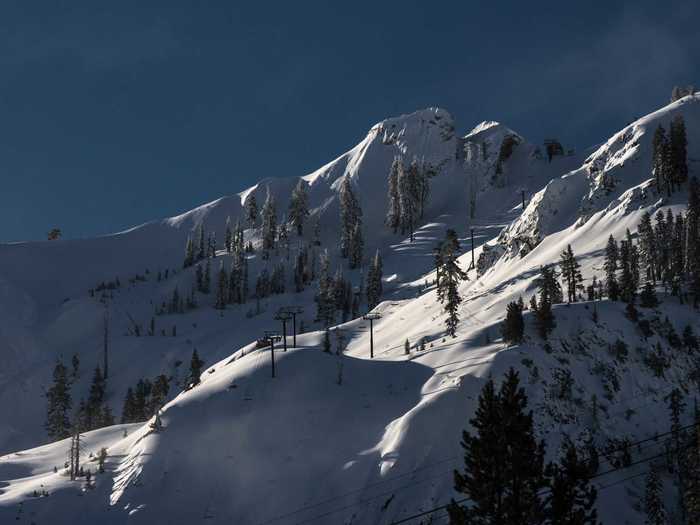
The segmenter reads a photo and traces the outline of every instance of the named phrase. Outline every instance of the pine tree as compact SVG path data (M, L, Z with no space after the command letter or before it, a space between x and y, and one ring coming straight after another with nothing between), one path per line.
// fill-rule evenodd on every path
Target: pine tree
M620 244L620 253L619 263L621 271L620 279L619 283L620 287L620 298L624 301L631 304L635 301L637 287L635 282L634 261L634 247L629 240L623 240Z
M320 264L318 280L318 292L316 296L317 310L316 319L321 322L327 327L332 323L335 317L335 304L333 294L333 287L330 275L330 260L327 252L323 252L320 257Z
M688 449L684 456L684 463L686 466L686 475L684 480L684 484L682 497L686 515L686 524L693 524L700 523L700 416L696 402L694 419L695 425L691 434L690 444Z
M328 327L327 327L324 332L324 336L322 348L324 353L331 353L331 348L330 331Z
M258 216L258 208L256 198L254 193L250 193L245 200L246 221L251 229L256 225Z
M682 183L686 182L688 177L687 154L687 140L684 120L681 115L676 115L671 122L669 133L669 145L670 169L674 182L679 188Z
M157 413L157 411L161 409L166 402L170 387L169 384L169 380L167 376L162 374L155 378L152 384L151 395L147 405L147 413L149 416Z
M694 175L690 180L688 192L688 201L686 219L686 271L688 276L690 292L693 294L693 304L696 308L700 299L700 186L696 177Z
M359 203L352 189L350 179L346 176L342 182L339 195L340 209L341 235L340 244L342 257L346 258L350 257L355 247L353 245L353 237L362 224L362 211Z
M135 398L133 391L131 387L129 387L126 394L122 410L121 423L132 423L137 421L136 416Z
M308 202L308 198L306 192L306 184L301 178L292 193L289 208L289 219L294 228L296 228L297 234L300 238L303 234L303 230L304 224L309 215Z
M582 285L583 279L580 270L580 264L577 262L570 245L568 245L566 250L561 255L561 260L560 265L563 279L564 279L567 285L567 297L569 303L578 301L576 296L577 290L582 289Z
M543 339L547 339L549 334L554 329L556 325L551 305L562 301L562 295L561 288L557 279L556 271L553 266L541 267L540 275L535 282L538 288L540 294L535 313L535 322L538 332Z
M189 379L188 377L187 388L191 388L199 384L204 363L204 361L199 358L196 348L193 352L190 364Z
M527 398L523 389L519 385L519 375L511 368L496 394L493 379L489 380L480 394L475 415L470 421L474 434L464 430L461 444L465 451L465 473L455 472L455 490L464 494L470 501L469 507L461 507L453 501L448 507L451 523L488 525L492 524L513 525L541 523L544 510L539 494L546 485L544 473L544 442L537 442L534 433L532 412L527 410Z
M404 166L401 157L395 157L390 170L388 180L388 207L385 221L387 226L392 229L394 234L396 234L401 223L401 211L399 189L399 180L403 175Z
M501 328L504 341L508 344L518 344L522 342L524 335L524 322L522 312L522 306L516 302L510 302L507 306L507 312Z
M70 420L69 415L72 404L70 389L70 383L66 367L61 360L57 360L53 373L53 384L46 393L47 403L47 411L45 427L49 438L56 440L70 436Z
M263 259L269 259L269 252L274 249L277 237L277 214L275 201L268 186L267 190L266 199L261 210L262 224L262 237Z
M204 259L207 255L207 247L205 243L205 231L204 224L200 223L198 230L198 237L199 239L196 251L197 253L196 258L198 261Z
M205 266L204 275L202 281L202 287L201 291L206 294L210 293L211 287L211 263L208 259Z
M610 235L605 252L604 268L606 276L605 285L606 292L610 300L617 301L619 297L619 287L616 274L618 267L619 252L617 243L616 242L612 235Z
M360 224L356 224L351 236L349 246L349 266L352 270L362 266L364 251L364 242L362 234L362 229Z
M220 263L217 287L217 292L215 304L215 308L222 310L226 309L226 305L228 302L228 296L229 286L228 277L223 260Z
M646 516L645 521L645 525L668 525L668 521L662 497L663 487L661 481L653 467L649 471L646 478L644 500L644 508Z
M655 131L652 143L652 173L654 176L657 190L660 194L666 181L666 173L667 169L666 162L666 151L668 148L665 129L660 124Z
M457 260L459 248L458 238L454 230L448 228L445 239L435 251L436 271L438 276L437 285L437 296L448 316L446 320L447 332L450 336L455 337L457 325L459 321L458 308L462 301L458 288L461 281L468 280L467 273L460 268Z
M646 211L642 216L638 227L640 259L646 280L650 281L655 284L657 280L657 270L658 258L657 241L651 221L651 215Z
M188 236L186 244L185 255L183 266L185 268L192 266L194 263L195 257L193 240L192 240L191 236Z
M654 308L658 306L659 302L656 295L655 289L652 284L647 280L644 286L640 295L640 306L646 308Z
M417 163L415 159L407 169L402 170L399 174L398 184L400 211L400 222L402 234L408 232L410 236L410 241L413 242L416 223L419 212L420 188L420 174Z
M106 385L100 368L98 365L94 371L92 383L90 389L86 406L86 427L82 430L92 430L101 426L101 419L105 397Z
M379 303L383 291L382 280L382 274L383 268L381 256L379 250L377 250L370 266L367 276L367 284L366 289L368 310L374 309Z
M231 226L230 216L227 216L225 227L225 233L224 240L225 248L228 254L232 253L233 245L233 234Z
M566 446L564 456L559 464L549 464L546 470L550 480L550 494L547 500L547 522L558 525L598 525L596 508L597 490L588 482L590 464L579 457L575 446L569 442Z

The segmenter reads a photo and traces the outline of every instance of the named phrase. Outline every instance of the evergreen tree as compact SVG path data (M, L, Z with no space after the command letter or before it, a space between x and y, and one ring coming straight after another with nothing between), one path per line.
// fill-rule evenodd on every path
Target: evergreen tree
M410 241L413 242L416 223L419 212L420 188L420 174L417 163L414 159L408 168L399 172L398 185L400 212L400 222L402 234L408 232L410 236Z
M70 383L66 367L61 360L57 360L53 373L53 384L46 393L47 403L47 411L45 427L49 438L56 440L70 436L70 427L71 427L69 415L72 404L70 389Z
M362 220L362 211L359 203L352 189L349 178L345 177L342 182L339 195L340 209L341 235L340 244L342 257L346 258L351 256L351 252L355 250L353 243L353 237L356 233L357 229L361 228ZM361 232L359 238L361 242Z
M685 453L684 462L686 466L686 475L684 481L683 492L682 496L686 515L686 524L695 524L700 523L700 414L698 414L698 408L696 402L695 411L695 426L692 431L689 448Z
M688 277L690 291L693 295L694 306L697 307L700 300L700 186L696 177L694 175L690 180L688 192L688 201L686 219L686 270Z
M654 308L658 306L659 302L656 295L655 289L652 284L647 280L644 286L640 295L640 306L647 308Z
M666 182L667 162L667 153L668 147L665 129L660 124L655 131L652 143L652 172L654 176L657 190L660 194Z
M627 303L634 303L635 299L637 286L635 282L634 265L634 247L628 239L620 242L620 257L619 261L621 272L619 284L620 286L620 298Z
M502 325L502 333L504 341L508 344L518 344L522 342L524 335L524 322L522 312L522 306L516 302L510 302L507 306L507 310L506 317Z
M194 263L195 257L193 240L192 240L191 236L188 236L186 244L185 255L183 266L185 268L192 266Z
M333 295L333 287L330 275L330 260L327 252L325 250L320 257L320 264L318 280L318 292L316 296L317 310L317 314L316 319L321 322L327 327L332 323L335 317L335 303Z
M266 199L261 210L262 224L262 238L263 258L265 259L269 258L269 251L274 250L277 237L277 214L275 200L268 187L267 190Z
M619 252L617 243L611 234L610 236L605 251L604 271L606 275L605 286L606 292L610 300L617 301L619 297L619 287L616 274L618 267Z
M651 215L646 211L642 216L638 227L640 259L646 280L650 281L655 284L657 280L657 270L658 258L657 241L651 221Z
M547 473L550 478L550 493L547 503L547 522L556 525L598 525L596 508L597 490L589 483L589 464L579 457L575 446L569 442L566 446L564 456L559 464L550 464L547 468Z
M151 395L147 405L147 413L149 416L157 413L157 411L161 409L166 402L170 387L169 384L169 380L167 376L162 374L155 378L152 384Z
M121 420L121 424L128 423L132 423L137 421L136 417L136 413L135 400L133 391L131 387L128 387L123 406Z
M653 467L649 471L646 478L644 499L645 521L645 525L668 525L668 521L662 497L663 487L661 481Z
M349 242L349 266L352 270L362 266L364 250L364 242L362 234L362 229L360 224L356 224Z
M245 200L245 204L246 220L250 228L252 228L256 225L258 216L258 208L256 198L254 193L250 193Z
M546 485L544 473L544 442L537 442L534 433L532 412L527 410L527 398L523 389L519 385L519 375L511 368L497 393L492 378L487 383L480 394L475 417L469 421L474 434L464 430L461 444L465 451L465 473L455 472L455 490L464 494L470 501L469 506L461 507L453 501L448 507L451 523L460 524L489 525L493 524L518 525L541 523L544 510L539 494Z
M232 253L233 245L233 232L231 226L230 216L227 216L225 227L225 233L224 240L225 248L228 254Z
M402 159L398 156L394 158L389 174L388 181L388 207L386 217L386 225L393 230L393 233L396 234L401 223L401 211L399 189L399 180L402 176L404 168Z
M580 270L580 264L577 262L570 245L568 245L566 250L561 255L561 260L560 264L562 276L567 285L567 297L569 303L578 301L576 296L577 290L582 289L582 285L583 279Z
M669 138L669 150L670 164L669 168L671 172L673 181L678 188L682 183L686 182L688 177L687 154L687 143L686 130L684 120L681 115L676 115L670 123Z
M199 384L204 363L204 361L199 358L196 348L193 352L190 364L189 379L188 377L187 388L191 388Z
M228 296L229 286L228 277L223 260L220 263L217 287L217 293L216 297L215 308L222 310L226 308L226 304L228 303Z
M539 294L539 301L536 303L537 307L535 311L535 322L538 332L543 339L546 339L556 325L551 305L562 301L562 295L561 288L557 279L556 271L553 266L541 267L539 278L534 282L538 286Z
M301 178L292 193L289 208L289 219L294 228L296 228L297 234L300 238L303 234L303 230L304 224L309 215L308 202L308 198L306 192L306 184Z
M382 274L383 268L381 256L379 250L377 250L370 266L367 276L367 281L366 292L367 296L368 310L374 309L379 303L383 291L382 278Z
M460 282L468 279L467 273L461 269L457 261L459 248L459 244L455 230L448 229L445 239L435 251L436 271L438 276L437 285L437 296L448 316L446 320L447 332L450 336L455 337L457 325L459 321L458 308L462 301L458 289Z
M201 291L206 294L210 293L211 287L211 263L208 259L205 266L204 275L202 281L202 287Z
M204 224L200 223L198 230L198 236L199 240L196 251L197 253L196 258L198 261L204 259L207 255L207 247L205 241L205 231Z
M98 365L94 371L92 383L90 389L86 406L86 426L82 430L91 430L98 428L102 425L101 417L103 412L103 404L105 400L105 395L106 385L100 368Z

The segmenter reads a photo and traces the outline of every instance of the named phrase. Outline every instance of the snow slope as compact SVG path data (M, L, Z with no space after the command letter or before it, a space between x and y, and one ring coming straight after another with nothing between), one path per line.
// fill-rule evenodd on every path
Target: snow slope
M147 320L154 305L177 284L188 285L193 275L185 270L160 283L151 277L159 269L180 267L185 237L203 220L220 238L226 215L238 216L244 198L253 191L261 203L268 188L284 204L299 178L267 179L238 195L221 199L181 215L100 239L4 245L0 257L2 339L10 357L0 379L0 408L5 425L0 436L3 451L43 442L41 389L47 385L55 357L78 352L87 368L76 390L87 390L91 367L100 360L102 306L86 294L97 282L150 269L149 278L116 292L112 311L114 329L109 396L117 413L127 386L162 372L181 379L181 365L196 347L209 366L199 387L177 394L164 409L162 432L130 427L125 438L121 426L89 433L90 444L109 447L108 470L88 492L52 469L66 453L65 441L0 457L0 518L39 523L67 523L86 517L110 523L386 523L446 502L452 495L451 469L459 466L459 440L486 376L500 377L510 365L520 369L541 433L554 453L566 434L575 439L595 426L596 440L627 435L634 441L667 429L664 397L673 385L688 387L689 356L671 352L661 327L666 314L675 321L677 333L689 322L699 331L696 312L666 296L660 310L642 312L658 329L646 340L624 316L621 304L597 303L599 323L593 323L591 303L555 307L558 325L547 350L530 327L526 344L506 349L498 334L507 301L532 295L539 266L556 261L568 243L580 259L584 277L601 276L601 254L608 236L634 231L642 211L682 206L682 194L667 202L649 186L651 139L655 126L681 113L687 124L691 175L699 173L694 159L700 158L700 102L696 96L682 99L624 128L587 158L566 155L547 162L523 137L498 123L484 122L462 137L456 136L454 120L442 109L430 109L380 122L357 147L302 179L308 183L313 219L320 220L323 245L328 247L337 266L337 192L344 176L351 179L363 207L368 253L379 247L384 257L385 301L376 309L384 315L375 325L375 360L368 360L369 329L361 318L342 323L341 355L320 352L321 331L299 335L296 349L276 353L278 377L270 378L269 349L256 350L249 343L275 324L271 317L279 305L303 303L305 328L313 330L313 290L265 299L260 315L245 316L250 306L229 308L223 315L209 308L157 319L158 327L178 324L178 337L131 337L124 335L131 318ZM387 174L395 154L440 166L423 223L413 244L383 228ZM456 339L444 338L443 312L432 287L431 250L448 226L464 237L475 228L481 266L462 287L461 322ZM639 523L634 496L642 486L640 477L601 490L599 507L605 523ZM643 360L658 341L672 364L663 378L655 377ZM630 355L624 364L613 358L608 347L618 339L626 341ZM571 371L574 381L570 396L560 396L561 370ZM591 396L595 395L601 407L600 421L592 422ZM600 487L620 479L619 475L601 479ZM472 257L466 252L459 261L468 268ZM50 492L48 497L32 498L33 490ZM252 257L252 276L263 263ZM407 338L413 349L407 356L402 347ZM416 349L421 338L426 341L426 351ZM360 272L345 272L358 282ZM521 191L529 200L522 210ZM515 144L503 149L506 136Z

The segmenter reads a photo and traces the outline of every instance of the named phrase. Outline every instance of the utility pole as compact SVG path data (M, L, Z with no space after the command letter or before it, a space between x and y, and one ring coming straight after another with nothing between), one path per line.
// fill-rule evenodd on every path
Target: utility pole
M280 309L275 316L274 319L282 322L283 332L282 330L283 348L285 353L287 350L287 343L286 336L287 332L286 331L287 323L292 317L290 313L282 309Z
M270 346L271 364L271 377L274 378L276 377L275 363L274 354L274 342L276 337L279 337L278 333L273 331L265 331L265 339L269 342Z
M293 347L296 347L296 334L297 336L296 327L296 316L300 314L304 311L302 307L298 306L289 306L280 310L292 316L293 338Z
M381 318L381 314L376 312L369 312L363 316L363 320L369 320L370 324L370 358L374 358L373 345L373 324L374 320L377 320Z

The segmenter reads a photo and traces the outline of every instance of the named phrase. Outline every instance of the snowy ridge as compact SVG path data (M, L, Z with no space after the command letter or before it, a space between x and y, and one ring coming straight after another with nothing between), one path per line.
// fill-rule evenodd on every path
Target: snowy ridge
M569 243L579 258L585 280L602 276L602 251L609 234L621 238L627 228L634 232L643 211L682 207L683 194L666 201L650 187L651 137L655 126L683 114L688 134L690 175L699 173L692 159L700 157L700 109L697 96L684 98L622 129L587 158L559 155L549 162L523 137L500 123L484 122L460 138L451 115L435 107L379 122L356 147L319 169L302 177L268 178L234 196L222 198L181 215L100 239L0 246L0 315L0 328L11 358L0 380L0 406L14 426L0 433L0 446L26 448L43 440L41 387L46 386L55 357L79 352L88 372L97 360L102 310L85 292L99 280L160 267L180 268L185 237L203 221L221 239L225 216L238 217L249 194L262 203L268 188L278 201L278 216L283 214L291 191L300 179L308 184L312 220L320 220L322 241L337 268L337 193L342 180L350 178L362 206L368 254L379 248L384 256L385 300L375 309L383 315L374 325L375 360L368 359L369 326L360 318L340 324L344 353L321 353L322 333L313 325L314 289L264 299L260 315L246 315L250 305L229 308L221 315L207 306L181 316L157 318L158 323L178 323L178 337L126 337L129 316L147 320L154 301L192 280L186 269L162 284L151 279L119 292L114 299L113 363L109 397L117 414L126 388L141 378L164 372L182 381L181 363L196 347L207 363L201 384L190 390L175 388L162 413L163 429L155 433L148 424L111 427L86 434L89 451L108 448L107 474L96 475L96 487L87 491L67 480L62 466L69 445L66 440L0 457L0 520L67 523L83 518L108 523L206 523L278 524L315 523L384 524L444 503L452 496L452 469L461 466L459 440L486 377L499 378L511 365L519 370L537 418L538 431L554 455L565 435L577 440L593 427L600 442L623 435L637 440L655 434L666 422L665 396L672 387L687 385L688 356L670 351L663 318L670 316L678 333L689 323L700 333L696 312L666 296L660 309L642 311L656 331L647 338L625 317L622 303L598 302L599 323L593 322L591 302L555 306L557 325L546 352L526 313L526 343L508 349L498 338L507 302L532 296L540 266L555 262ZM384 228L388 171L394 156L424 160L440 169L431 182L431 199L413 244ZM455 227L463 241L462 268L470 267L467 232L474 227L480 266L461 287L460 325L455 339L444 337L444 312L435 295L431 251L446 229ZM278 377L270 378L270 349L256 349L253 341L278 324L272 318L278 306L302 304L307 330L287 352L276 352ZM640 492L640 478L601 491L598 505L603 523L639 523L634 496ZM651 372L644 358L659 343L670 364L662 378ZM620 338L630 350L625 362L615 359L609 348ZM561 377L565 370L574 378L569 393L561 395ZM600 403L600 421L593 421L590 403L594 394ZM76 396L88 386L84 378L75 385ZM251 274L265 264L251 257ZM359 285L360 271L344 272ZM17 272L12 264L31 270L31 276ZM257 229L245 231L257 243ZM46 488L49 497L32 497ZM522 210L521 191L529 201ZM45 292L52 278L59 284Z

